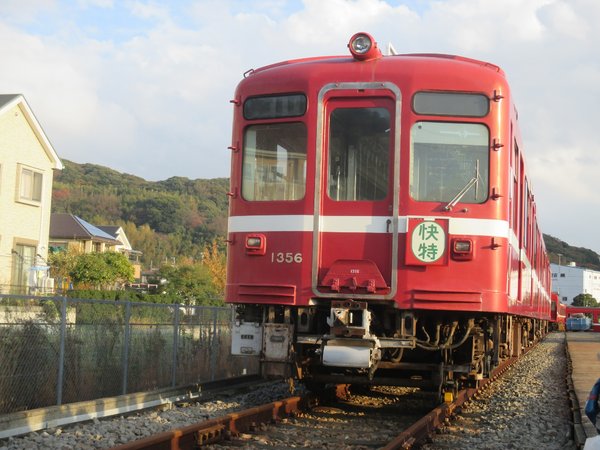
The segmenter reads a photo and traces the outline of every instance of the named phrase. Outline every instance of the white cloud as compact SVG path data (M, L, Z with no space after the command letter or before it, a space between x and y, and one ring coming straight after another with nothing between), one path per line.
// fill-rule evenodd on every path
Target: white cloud
M3 0L0 6L0 20L9 22L22 23L27 24L33 22L38 18L40 14L45 14L58 8L58 0Z
M136 1L131 4L130 9L133 15L145 19L157 19L163 21L169 21L169 12L168 8L164 6L160 6L155 3L151 3Z
M560 35L581 40L585 39L591 29L590 25L585 17L576 13L571 4L561 1L557 1L547 5L540 9L540 16L548 25L550 29Z

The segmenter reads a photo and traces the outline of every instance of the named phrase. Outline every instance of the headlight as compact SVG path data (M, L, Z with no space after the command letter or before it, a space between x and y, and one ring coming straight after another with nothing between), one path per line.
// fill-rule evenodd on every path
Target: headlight
M381 52L378 48L376 43L372 36L367 33L361 32L352 36L348 44L351 53L356 60L365 60L378 58L382 56Z
M360 34L352 39L350 43L353 53L362 54L367 53L370 49L372 45L372 40L368 35Z

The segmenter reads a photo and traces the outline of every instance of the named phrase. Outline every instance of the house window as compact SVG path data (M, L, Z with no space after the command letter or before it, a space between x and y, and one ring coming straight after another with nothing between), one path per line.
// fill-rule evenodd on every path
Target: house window
M19 181L18 198L20 201L41 203L42 193L42 184L43 176L42 172L32 169L24 167L20 167Z
M563 273L561 273L560 276L562 278L564 278L566 275Z
M12 252L12 263L13 261L12 279L11 283L13 287L13 291L16 293L26 293L26 289L29 284L29 275L35 260L36 251L36 247L22 244L17 244Z

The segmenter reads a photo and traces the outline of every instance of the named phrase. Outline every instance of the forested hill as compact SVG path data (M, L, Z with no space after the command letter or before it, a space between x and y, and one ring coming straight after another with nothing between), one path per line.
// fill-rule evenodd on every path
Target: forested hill
M600 256L592 250L581 247L574 247L561 240L549 235L544 235L544 240L547 250L550 254L551 263L559 263L558 254L561 254L560 262L562 265L566 265L571 262L575 262L577 266L584 267L595 270L600 271Z
M226 237L229 181L225 178L192 180L181 177L173 177L163 181L152 182L133 175L124 174L102 166L91 164L79 164L63 159L65 169L56 172L53 190L52 211L72 213L95 225L119 225L123 227L133 248L143 252L143 263L156 266L167 260L184 257L198 259L205 245L217 237Z

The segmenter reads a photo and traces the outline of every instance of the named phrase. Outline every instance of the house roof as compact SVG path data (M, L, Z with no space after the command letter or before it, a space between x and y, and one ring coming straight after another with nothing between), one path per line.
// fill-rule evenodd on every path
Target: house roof
M17 106L19 107L24 117L27 121L40 143L52 164L54 169L62 170L64 167L52 145L43 130L41 126L22 94L0 94L0 116Z
M50 230L49 235L50 239L78 239L89 240L108 243L114 245L118 245L122 243L112 236L99 228L72 214L62 213L51 213Z
M118 230L122 227L118 226L112 226L106 225L100 226L100 225L96 227L98 228L110 235L114 238L117 239L118 235Z

